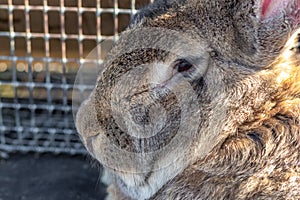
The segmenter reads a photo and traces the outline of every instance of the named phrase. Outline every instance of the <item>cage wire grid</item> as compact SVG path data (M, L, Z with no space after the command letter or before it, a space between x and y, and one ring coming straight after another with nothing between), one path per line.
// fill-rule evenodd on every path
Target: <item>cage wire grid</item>
M127 25L130 19L140 7L152 2L154 0L0 0L0 158L11 152L45 152L75 154L85 154L86 152L77 134L72 114L72 92L76 90L83 96L91 91L94 86L81 84L73 86L78 68L89 63L101 64L112 43L117 40L119 34ZM95 61L84 58L96 47L98 57ZM108 43L102 45L102 41L108 41Z

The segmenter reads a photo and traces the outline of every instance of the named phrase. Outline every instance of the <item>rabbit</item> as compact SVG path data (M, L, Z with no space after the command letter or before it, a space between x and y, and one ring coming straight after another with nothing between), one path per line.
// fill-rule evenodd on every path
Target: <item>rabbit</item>
M104 166L105 172L102 179L108 186L108 199L279 199L300 199L300 45L300 0L157 0L151 4L137 12L126 30L122 33L105 60L98 75L95 87L88 99L81 104L76 116L76 126L84 145L92 157Z

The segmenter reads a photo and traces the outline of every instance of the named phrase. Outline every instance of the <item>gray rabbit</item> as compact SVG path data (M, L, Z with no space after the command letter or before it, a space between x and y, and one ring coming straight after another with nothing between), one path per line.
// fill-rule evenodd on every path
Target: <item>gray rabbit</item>
M300 56L299 52L300 32L298 28L300 20L300 0L158 0L137 13L103 63L103 70L99 73L94 90L87 100L83 102L76 116L76 126L89 153L105 167L103 181L108 184L108 199L300 199Z

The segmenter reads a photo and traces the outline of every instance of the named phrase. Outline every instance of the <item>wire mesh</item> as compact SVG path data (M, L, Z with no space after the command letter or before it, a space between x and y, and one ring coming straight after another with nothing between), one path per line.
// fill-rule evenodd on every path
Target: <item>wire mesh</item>
M79 88L73 87L77 71L81 65L92 63L100 64L113 43L118 38L118 34L127 26L133 14L141 7L154 0L0 0L0 154L17 151L26 152L31 151L76 154L82 154L86 152L82 145L75 129L72 113L71 99L73 89L85 94L92 89L93 85L84 85ZM91 50L97 47L98 60L89 60L85 58ZM105 43L100 43L105 40Z

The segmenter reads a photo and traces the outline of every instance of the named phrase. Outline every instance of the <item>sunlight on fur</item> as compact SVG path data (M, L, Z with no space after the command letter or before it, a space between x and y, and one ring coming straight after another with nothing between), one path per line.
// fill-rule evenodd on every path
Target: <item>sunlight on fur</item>
M109 199L136 200L189 199L300 199L300 67L300 35L299 22L300 4L299 0L251 0L157 0L137 13L128 28L121 36L104 63L105 69L99 76L94 90L89 98L78 111L76 125L90 154L105 167L105 181L108 185Z

